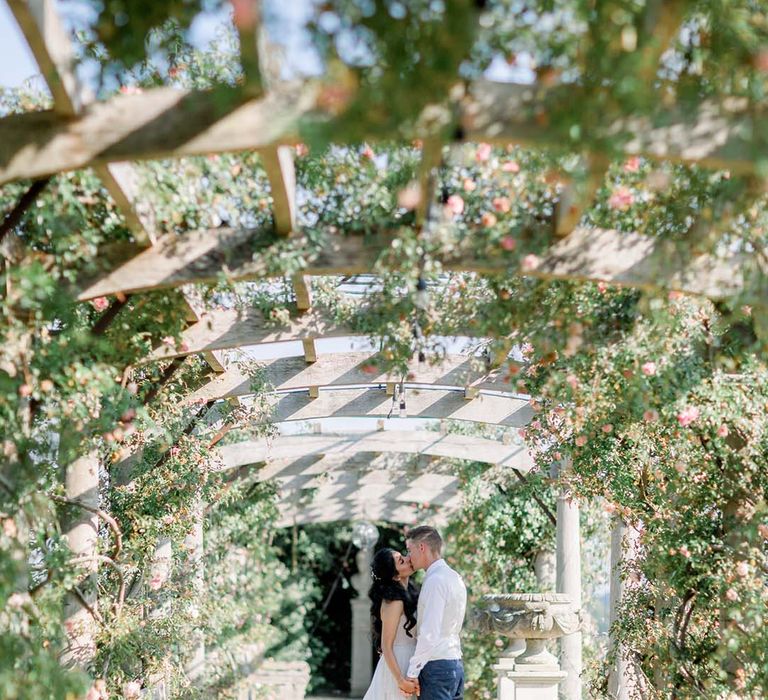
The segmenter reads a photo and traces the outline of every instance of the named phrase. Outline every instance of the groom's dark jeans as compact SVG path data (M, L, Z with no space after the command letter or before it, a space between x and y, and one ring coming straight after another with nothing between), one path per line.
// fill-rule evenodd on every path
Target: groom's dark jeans
M464 694L464 672L461 660L436 660L427 662L419 674L420 693L419 700L463 700Z

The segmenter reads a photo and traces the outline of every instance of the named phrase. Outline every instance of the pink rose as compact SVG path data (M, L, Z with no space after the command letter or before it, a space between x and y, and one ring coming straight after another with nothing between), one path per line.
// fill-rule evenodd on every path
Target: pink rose
M734 602L738 601L739 600L739 596L736 590L732 588L730 588L726 591L725 596L729 601Z
M768 49L762 49L757 52L753 57L753 65L755 68L757 70L764 73L768 73Z
M700 414L699 409L693 406L687 406L677 414L677 418L678 422L681 427L686 427L690 425L699 418Z
M504 250L509 251L513 251L516 247L517 243L514 237L508 235L503 237L501 241L501 246Z
M609 423L608 424L604 424L601 429L603 433L609 434L613 432L613 425Z
M717 435L720 437L727 437L729 434L729 430L727 425L726 424L722 424L718 427L717 431Z
M641 370L644 375L649 376L655 376L657 369L657 367L655 362L650 361L645 363L641 366Z
M526 272L532 271L536 269L540 263L540 259L537 255L533 254L528 254L522 259L521 264L521 271Z
M495 210L500 213L508 213L511 208L511 203L508 197L503 196L501 197L497 197L492 200L492 204Z
M749 569L749 565L744 561L739 561L736 567L736 572L739 577L744 578L748 576L750 572Z
M361 155L365 158L372 160L375 158L375 154L371 147L366 144L362 150Z
M520 165L515 161L506 161L502 166L502 171L506 172L517 173L520 171Z
M634 195L630 189L624 186L619 186L614 190L609 199L608 204L611 209L621 211L625 211L633 205L634 201Z
M637 156L632 156L626 160L623 167L624 171L628 173L637 173L640 168L640 158Z
M571 388L574 392L579 386L579 380L577 376L573 374L566 375L566 382Z
M486 143L480 143L477 148L475 156L478 162L484 162L488 161L491 155L492 149L490 144Z
M764 524L760 524L758 527L758 532L763 539L768 540L768 525Z
M156 591L162 588L164 582L163 577L158 574L154 574L149 580L148 585L151 590Z
M481 217L481 223L483 227L487 228L491 228L497 224L497 217L493 213L489 212L485 212Z
M684 296L681 292L672 290L668 294L668 300L673 301L679 300L680 299Z
M469 178L465 178L463 182L463 187L464 191L469 193L475 191L477 187L476 183L473 179Z
M584 435L580 435L576 437L575 442L576 446L581 447L585 446L587 443L587 437Z
M460 215L464 210L464 200L460 195L454 194L449 196L446 203L446 207L452 214L456 215Z
M598 291L601 294L605 294L608 288L608 286L605 282L601 281L597 283L597 287Z
M306 157L309 153L309 148L305 143L301 142L295 145L295 152L297 157Z
M647 422L654 422L659 419L659 414L656 410L650 409L643 412L643 419Z
M687 546L683 545L679 549L680 554L684 557L686 558L690 558L691 554Z
M106 310L109 306L109 302L107 298L103 296L92 299L90 303L96 310L101 312Z

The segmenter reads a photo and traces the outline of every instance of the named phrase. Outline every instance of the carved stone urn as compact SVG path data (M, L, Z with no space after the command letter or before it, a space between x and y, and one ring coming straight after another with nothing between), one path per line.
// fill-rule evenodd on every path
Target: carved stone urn
M515 593L511 594L494 594L484 596L474 612L474 621L478 629L495 633L513 640L525 639L525 650L521 653L511 645L502 654L502 661L514 659L514 668L520 670L527 668L531 670L558 668L558 659L546 649L546 642L577 631L581 623L579 614L573 610L570 597L564 594L548 593Z

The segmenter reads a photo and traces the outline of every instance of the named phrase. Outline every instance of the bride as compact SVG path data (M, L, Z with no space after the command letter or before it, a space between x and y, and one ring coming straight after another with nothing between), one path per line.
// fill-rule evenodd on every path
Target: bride
M409 559L392 549L382 548L374 555L372 563L373 584L369 594L372 602L371 613L373 624L373 639L380 656L369 688L362 700L400 700L418 691L417 687L405 678L410 659L415 650L416 640L411 631L415 628L418 591L409 579L414 570Z

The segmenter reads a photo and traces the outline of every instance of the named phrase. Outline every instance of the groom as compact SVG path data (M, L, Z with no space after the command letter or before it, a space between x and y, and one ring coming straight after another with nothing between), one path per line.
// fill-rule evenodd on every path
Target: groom
M419 526L409 531L405 542L413 570L426 569L426 574L419 598L417 612L417 645L409 665L407 676L399 686L405 695L418 693L421 700L463 700L464 676L459 635L464 621L467 594L465 586L459 574L449 567L442 557L442 539L436 529L428 526Z

